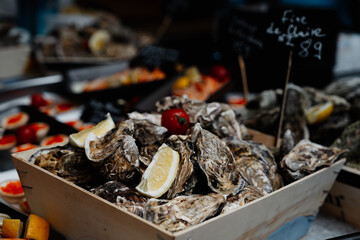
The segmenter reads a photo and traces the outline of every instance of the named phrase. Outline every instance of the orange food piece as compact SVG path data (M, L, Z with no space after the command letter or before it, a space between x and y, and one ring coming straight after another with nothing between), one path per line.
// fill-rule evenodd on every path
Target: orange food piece
M19 238L22 231L22 222L18 219L3 219L3 223L1 236L3 237L10 238Z
M30 214L27 221L25 226L24 237L27 238L39 240L47 240L49 239L50 227L49 223L43 218L39 216L34 214Z

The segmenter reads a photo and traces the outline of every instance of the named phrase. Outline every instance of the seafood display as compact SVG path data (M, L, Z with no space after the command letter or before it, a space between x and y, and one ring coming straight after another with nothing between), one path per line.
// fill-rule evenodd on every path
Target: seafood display
M99 91L107 89L130 85L162 80L165 79L166 75L161 69L157 67L152 70L145 67L136 67L132 68L128 68L124 70L110 75L97 78L87 81L79 81L70 85L74 93L90 92L95 91Z
M30 157L30 161L56 175L83 186L92 186L84 188L120 208L137 215L171 232L180 231L217 215L231 212L253 201L279 189L286 184L311 173L322 167L328 166L343 156L344 150L333 147L329 148L306 140L296 142L293 136L301 132L294 128L286 130L282 153L286 156L281 159L263 144L248 140L247 128L237 120L237 116L232 108L224 103L208 103L183 97L172 96L163 98L156 103L157 111L152 113L129 113L127 120L119 121L114 128L109 129L102 135L97 136L93 132L89 132L84 141L84 145L74 146L68 144L64 146L40 150ZM166 120L178 123L186 118L189 123L181 134L174 133L164 126L162 119L169 109L175 109L173 117ZM299 97L297 88L294 92L294 98ZM295 110L303 115L305 111ZM303 126L300 121L297 126Z
M226 68L220 65L215 65L210 69L210 73L207 75L202 74L196 66L189 67L185 70L183 75L179 77L174 84L172 90L172 95L176 96L180 96L187 95L190 99L197 100L206 101L211 95L215 93L222 88L228 83L230 78Z
M102 11L87 11L84 9L78 13L77 17L82 16L79 21L83 20L83 24L77 24L77 22L56 25L49 34L42 38L37 39L37 44L39 49L38 54L38 59L42 62L65 62L94 61L104 61L126 60L136 56L138 49L153 42L154 38L151 34L144 32L136 31L121 23L120 19L111 13ZM67 12L66 11L62 14L70 19L74 16L75 11Z

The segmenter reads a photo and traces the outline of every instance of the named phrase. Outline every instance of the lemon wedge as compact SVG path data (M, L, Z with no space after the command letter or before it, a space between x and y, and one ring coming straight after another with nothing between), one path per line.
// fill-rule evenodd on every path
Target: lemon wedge
M142 176L141 181L135 189L145 196L156 198L161 196L168 191L176 177L178 171L179 161L179 154L175 151L165 144L163 144L158 150L153 159L147 168Z
M316 106L310 107L308 110L307 109L305 114L308 122L311 125L319 123L325 121L331 114L333 110L333 103L329 101L324 103L323 103L315 105Z
M69 142L73 145L82 148L84 148L84 144L85 140L89 133L93 133L98 137L102 136L110 130L114 128L115 124L110 114L111 113L108 113L103 121L99 122L98 124L91 128L85 129L76 133L71 134L69 137Z

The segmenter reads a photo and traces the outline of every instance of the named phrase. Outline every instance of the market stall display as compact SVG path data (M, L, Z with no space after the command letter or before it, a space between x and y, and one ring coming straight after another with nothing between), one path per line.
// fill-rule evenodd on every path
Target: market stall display
M183 109L188 115L191 126L184 135L168 135L168 130L159 123L156 116L141 119L137 117L121 122L102 135L97 136L90 131L86 138L83 148L68 145L32 151L33 154L19 155L13 156L17 168L32 171L50 180L50 184L42 185L40 192L34 195L34 191L29 192L32 211L47 212L43 209L51 206L39 206L35 200L39 194L48 197L44 191L59 180L63 188L72 191L74 195L80 194L88 204L101 204L102 208L115 208L131 212L161 227L159 230L151 224L141 221L135 216L122 211L112 213L124 216L118 220L121 222L133 219L145 229L170 239L173 232L196 234L199 230L218 221L224 221L236 213L240 214L241 210L245 211L252 200L260 207L262 202L276 197L280 192L284 194L291 189L305 184L297 184L296 179L309 175L306 179L310 182L312 177L324 177L324 183L330 186L336 175L328 168L317 173L313 173L322 167L339 168L344 161L333 164L344 154L342 150L335 148L327 148L311 143L299 143L297 151L296 148L283 158L281 168L277 170L277 165L271 150L261 144L246 140L250 138L245 127L236 120L234 111L225 103L208 103L192 100L185 97L167 97L156 103L157 113L147 115L160 115L168 109L175 107ZM316 201L306 207L305 212L317 210L326 195L315 190L304 198L316 196ZM19 172L21 180L31 185L38 184L30 175ZM313 164L313 159L306 156L311 153L324 159ZM80 237L70 228L61 230L72 237ZM91 212L99 218L108 219L106 215L95 210ZM50 159L56 159L58 168L52 169ZM189 228L213 217L214 221L209 220L195 228ZM125 232L131 236L139 234L129 229ZM252 236L264 236L271 233L259 232ZM282 175L282 170L288 174L298 170L300 174ZM114 234L119 229L106 228ZM100 196L108 201L100 201L95 195ZM243 229L231 234L244 234ZM100 236L95 228L91 234ZM255 215L254 220L257 226L259 220ZM283 176L287 185L283 187ZM226 233L222 232L213 236L219 236ZM297 170L292 166L301 166ZM225 204L226 210L221 213ZM246 206L241 208L245 200ZM166 168L172 169L167 173ZM60 224L57 228L65 227ZM218 109L213 112L209 109Z

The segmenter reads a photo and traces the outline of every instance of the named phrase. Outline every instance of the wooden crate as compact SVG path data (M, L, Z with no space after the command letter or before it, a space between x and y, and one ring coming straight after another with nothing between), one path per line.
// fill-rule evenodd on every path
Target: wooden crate
M338 176L325 201L321 209L324 212L334 216L354 226L360 230L360 171L346 166L343 166L341 171Z
M80 239L95 240L104 239L108 240L127 239L188 240L203 239L264 239L269 238L276 239L272 233L277 232L277 236L282 235L286 234L282 226L288 222L297 223L296 219L315 216L323 202L345 160L343 159L300 180L286 186L266 196L256 200L230 213L218 216L179 232L173 233L164 230L148 221L125 211L97 196L61 178L54 175L39 167L27 162L29 156L37 150L29 150L29 151L13 154L13 160L24 188L25 193L32 212L41 216L49 221L53 229L62 234L68 239ZM293 228L285 227L290 232L294 232L301 225L291 224ZM301 236L288 237L285 239L296 239ZM309 226L306 227L302 234L305 234Z

